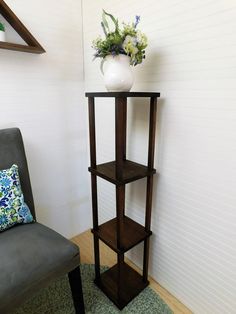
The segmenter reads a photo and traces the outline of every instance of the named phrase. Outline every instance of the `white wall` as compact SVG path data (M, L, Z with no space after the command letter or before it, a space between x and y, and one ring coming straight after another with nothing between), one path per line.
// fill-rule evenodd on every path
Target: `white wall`
M138 13L142 18L140 28L150 37L146 63L136 68L136 81L133 90L160 91L162 96L158 114L158 145L155 164L160 174L155 180L154 191L152 227L153 232L152 241L150 272L155 279L191 309L194 313L209 314L235 313L236 305L236 198L235 194L236 172L235 162L236 158L235 142L236 138L236 90L236 39L235 35L236 19L236 6L233 0L220 0L208 1L186 0L108 1L104 0L98 1L87 0L83 2L84 26L85 78L86 89L92 91L104 90L98 61L92 62L91 41L101 32L100 27L101 13L102 7L127 22ZM145 104L138 102L131 104L129 111L129 158L146 163L147 141L147 110ZM98 101L97 111L98 143L98 162L114 159L114 112L112 104L107 100ZM129 215L141 222L143 221L145 179L129 185L127 205ZM106 182L99 180L100 221L104 221L115 215L114 187ZM134 261L140 264L141 246L131 254Z
M26 0L22 1L8 0L6 2L47 51L45 55L38 55L0 50L0 128L18 126L21 130L24 137L35 201L38 220L69 237L79 233L90 227L90 195L87 168L87 116L86 103L84 98L83 71L82 26L81 1L68 0L34 1ZM8 40L19 42L18 36L9 29Z

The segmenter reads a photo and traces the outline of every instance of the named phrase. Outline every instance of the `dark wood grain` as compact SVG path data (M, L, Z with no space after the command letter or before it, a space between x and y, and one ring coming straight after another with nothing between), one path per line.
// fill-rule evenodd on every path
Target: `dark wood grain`
M0 42L0 48L31 53L44 53L45 51L43 47L40 44L24 25L15 14L3 0L0 0L0 13L8 22L19 35L28 45L29 46L25 45L16 44L12 43Z
M98 230L92 230L92 232L96 234L101 240L117 253L124 253L143 241L145 239L149 237L153 233L150 231L146 231L144 227L128 217L124 215L124 219L122 221L123 236L121 240L122 247L119 248L117 244L117 217L99 226Z
M120 265L117 264L105 272L101 274L100 281L95 281L99 288L109 297L112 302L116 304L119 309L121 310L148 285L148 281L144 283L141 276L133 269L125 263L121 263Z
M89 167L89 171L94 174L108 181L109 181L114 184L119 185L120 185L132 182L139 179L149 176L156 173L156 169L149 170L146 166L127 160L123 162L123 176L122 180L119 180L116 176L116 162L114 161L102 164L96 166L96 168Z
M120 98L125 97L160 97L160 93L154 92L88 92L84 94L86 95L84 96L89 97L116 97Z

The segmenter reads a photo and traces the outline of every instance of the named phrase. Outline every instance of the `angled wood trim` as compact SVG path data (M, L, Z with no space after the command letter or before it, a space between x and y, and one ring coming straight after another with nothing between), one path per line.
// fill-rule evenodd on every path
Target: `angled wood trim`
M44 53L45 51L44 49L35 38L23 24L19 19L3 0L0 0L0 13L8 22L19 35L28 45L23 45L10 43L0 42L0 48L13 50L20 51L36 53Z
M41 54L43 53L41 48L30 46L19 44L4 42L0 42L0 48L3 49L17 51L26 52L30 53Z

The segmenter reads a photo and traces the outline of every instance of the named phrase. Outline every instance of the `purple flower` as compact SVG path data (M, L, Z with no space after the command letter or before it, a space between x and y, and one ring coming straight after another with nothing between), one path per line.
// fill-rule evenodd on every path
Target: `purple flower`
M135 15L137 16L135 16L135 20L134 27L136 28L138 24L140 21L140 16Z

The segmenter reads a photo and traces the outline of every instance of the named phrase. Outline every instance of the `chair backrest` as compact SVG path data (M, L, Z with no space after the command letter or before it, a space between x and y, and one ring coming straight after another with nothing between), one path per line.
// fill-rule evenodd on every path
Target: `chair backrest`
M24 147L22 136L20 130L17 128L9 128L0 130L0 170L7 169L11 167L14 164L18 165L21 184L22 189L24 196L25 201L29 207L34 218L35 218L35 211L33 198L31 186L28 169L26 157Z

